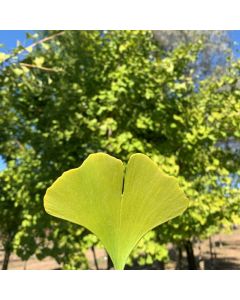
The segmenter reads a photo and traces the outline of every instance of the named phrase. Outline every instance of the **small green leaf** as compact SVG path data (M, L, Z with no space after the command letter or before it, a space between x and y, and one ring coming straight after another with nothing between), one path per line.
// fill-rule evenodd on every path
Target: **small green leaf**
M138 242L148 231L161 224L181 214L188 207L188 201L179 187L176 179L163 173L152 160L142 154L136 154L132 155L129 161L124 174L124 165L120 160L103 153L99 153L90 155L79 168L68 171L55 181L52 186L48 189L44 198L44 206L47 212L52 215L78 224L87 228L95 234L102 242L111 257L116 269L123 269L127 259L132 250Z
M35 58L34 62L37 67L41 67L43 64L45 60L44 57L39 57Z
M6 54L2 52L0 52L0 63L4 62L7 58L9 58L10 55L8 54Z

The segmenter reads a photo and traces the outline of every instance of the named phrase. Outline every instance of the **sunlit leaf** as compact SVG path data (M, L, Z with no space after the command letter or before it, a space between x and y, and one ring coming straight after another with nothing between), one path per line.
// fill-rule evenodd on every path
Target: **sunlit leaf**
M131 251L144 234L160 224L179 215L186 209L188 202L183 193L178 186L176 179L165 174L146 156L142 154L136 154L132 156L129 161L124 175L124 165L120 160L103 153L89 155L81 167L65 172L47 191L44 200L44 205L47 212L52 215L78 224L87 228L95 234L101 240L112 259L116 269L123 269L127 259Z

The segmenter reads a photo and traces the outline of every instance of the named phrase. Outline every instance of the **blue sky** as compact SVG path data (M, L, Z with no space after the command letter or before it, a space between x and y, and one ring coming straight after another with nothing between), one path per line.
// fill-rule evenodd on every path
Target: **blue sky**
M0 44L4 44L5 46L6 47L0 50L6 52L12 49L16 46L17 40L19 41L25 46L29 45L31 42L32 41L27 41L26 37L26 33L28 32L32 33L34 32L33 30L29 31L25 30L0 30ZM227 32L232 40L238 42L240 45L240 30L232 30L230 31Z
M228 33L230 37L232 40L233 41L238 43L238 45L239 46L235 47L239 49L240 41L240 30L231 30L233 31L228 31ZM235 51L234 52L237 57L240 57L240 53Z
M26 34L27 32L32 33L35 31L16 30L0 30L0 44L2 44L6 47L0 49L1 52L8 52L12 49L16 47L17 41L20 41L23 46L28 46L30 43L31 45L31 40L28 40L27 42Z
M232 40L235 41L240 42L240 30L230 30L232 31L228 31L228 33Z
M35 31L19 30L0 30L0 44L4 44L4 48L0 48L0 52L8 52L15 47L16 47L17 41L20 41L23 46L27 46L31 44L31 40L27 40L26 35L27 32L33 33ZM240 44L240 30L236 30L234 31L229 31L228 33L231 39L236 42ZM4 162L0 156L0 170L4 169L5 165ZM235 52L236 56L240 57L240 53Z
M0 155L0 171L4 169L5 168L5 164L2 158L1 157Z

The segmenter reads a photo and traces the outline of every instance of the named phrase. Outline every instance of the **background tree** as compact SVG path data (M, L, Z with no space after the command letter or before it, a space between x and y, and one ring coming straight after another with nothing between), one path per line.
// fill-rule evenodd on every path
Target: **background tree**
M139 267L137 263L150 266L154 260L162 268L161 262L167 259L165 243L172 242L180 249L184 246L188 254L189 268L197 268L191 243L198 239L204 238L219 230L224 226L230 228L232 224L239 221L239 199L238 192L239 148L229 147L230 143L238 141L240 136L239 123L239 88L237 82L239 74L239 63L230 61L225 73L217 77L213 73L196 77L196 66L199 61L199 57L208 42L206 36L198 35L198 39L187 43L180 43L176 48L160 47L151 31L73 31L59 32L45 32L42 41L27 49L28 53L23 60L22 47L16 48L12 57L4 60L0 73L0 108L3 117L0 122L2 133L0 150L10 170L13 161L17 180L10 185L16 186L15 193L20 189L25 191L24 197L13 198L9 189L4 197L4 203L10 200L19 204L21 215L13 243L15 251L25 260L35 253L39 259L50 255L66 268L88 268L84 252L92 245L101 246L94 236L84 229L49 216L44 212L42 201L46 188L64 171L78 166L91 153L102 151L126 161L132 153L139 152L147 154L169 174L178 177L191 202L189 210L183 216L148 234L134 251L128 266ZM4 170L3 177L8 176ZM5 213L11 213L5 208Z
M203 47L199 53L198 58L193 65L197 76L201 76L212 75L218 76L226 71L226 69L229 64L230 59L234 59L233 50L233 43L229 36L228 31L218 30L204 30L200 31L182 30L174 31L176 30L157 30L153 32L155 38L158 42L160 47L167 51L171 51L176 48L183 44L185 45L198 42L200 40L204 40Z

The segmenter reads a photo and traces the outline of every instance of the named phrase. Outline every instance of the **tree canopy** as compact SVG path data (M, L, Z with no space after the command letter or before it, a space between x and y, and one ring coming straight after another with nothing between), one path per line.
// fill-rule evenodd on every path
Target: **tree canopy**
M239 222L240 116L239 62L230 59L222 74L216 76L212 73L195 77L195 67L206 44L206 37L199 34L198 39L187 43L181 42L171 49L160 46L152 31L47 31L34 46L24 49L21 45L9 56L0 55L0 82L0 153L7 163L7 169L1 172L1 214L5 215L0 220L1 224L7 219L10 227L1 226L1 235L7 236L9 228L14 227L11 248L26 261L34 253L40 258L52 256L66 268L87 268L87 262L84 254L91 244L99 245L98 239L86 230L46 215L43 209L43 197L47 187L66 170L78 167L89 154L97 152L106 152L126 162L132 154L138 152L146 154L168 174L177 176L190 201L190 208L184 215L158 228L146 236L132 254L128 264L133 263L138 256L140 263L149 265L167 258L165 244L169 242L182 246L199 238L203 238ZM24 50L27 54L22 56Z

